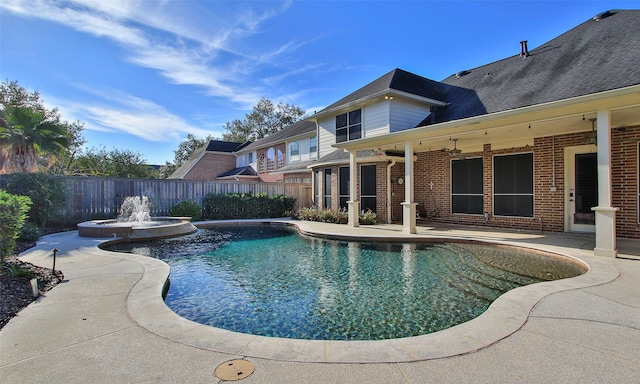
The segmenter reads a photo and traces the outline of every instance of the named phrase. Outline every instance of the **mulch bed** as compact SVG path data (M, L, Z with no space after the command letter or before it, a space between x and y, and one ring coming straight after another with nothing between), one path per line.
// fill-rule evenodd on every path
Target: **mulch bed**
M21 243L16 245L15 254L8 257L2 263L0 270L0 329L5 325L21 310L35 300L31 286L31 279L36 278L38 281L38 288L41 295L54 287L63 280L64 276L61 271L56 271L54 274L52 269L38 267L32 264L19 260L15 255L29 248L33 247L36 243Z

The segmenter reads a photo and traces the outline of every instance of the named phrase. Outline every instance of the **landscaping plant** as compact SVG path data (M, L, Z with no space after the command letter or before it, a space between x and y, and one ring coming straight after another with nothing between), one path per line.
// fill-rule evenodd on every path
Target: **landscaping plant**
M295 198L283 195L269 195L265 193L252 194L252 193L227 193L223 194L209 194L203 200L203 218L214 220L227 219L241 219L286 217L288 213L293 211L295 204Z
M31 204L31 199L26 196L13 195L4 190L0 189L0 258L2 261L13 252L15 241L19 236L21 230L27 218L27 214Z
M63 182L60 177L41 173L14 173L9 176L6 187L7 192L18 195L26 196L30 197L32 204L28 214L31 221L38 224L42 230L46 228L47 222L51 221L62 220L61 213L65 203L67 191Z
M187 201L185 200L171 207L169 211L169 215L173 217L190 217L194 221L199 221L202 217L202 210L200 206L196 203L192 201Z

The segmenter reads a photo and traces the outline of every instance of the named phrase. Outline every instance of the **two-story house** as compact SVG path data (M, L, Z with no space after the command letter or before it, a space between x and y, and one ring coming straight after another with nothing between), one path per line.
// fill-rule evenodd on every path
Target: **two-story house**
M616 255L616 235L640 239L640 198L638 161L640 141L640 66L637 59L640 42L640 11L606 11L531 51L522 40L518 54L476 68L460 71L438 83L400 70L394 70L326 108L310 118L318 126L319 158L313 165L315 203L325 207L348 206L350 226L357 226L357 211L369 207L388 220L402 219L405 233L415 233L417 216L440 222L551 231L591 232L596 234L596 255Z
M640 239L640 66L637 59L640 42L640 10L621 10L604 12L530 51L526 41L514 42L514 55L476 68L458 71L442 81L436 81L399 69L393 70L302 121L234 151L236 158L235 170L253 171L264 182L313 182L314 205L329 208L348 208L350 226L358 226L357 212L370 208L384 221L401 221L405 233L415 233L417 220L426 219L436 222L560 232L596 233L596 255L616 255L616 236Z
M261 181L266 182L281 182L311 184L311 171L306 167L317 159L318 146L316 125L311 121L303 120L290 125L275 133L266 137L259 139L236 152L237 160L236 167L252 166Z
M319 151L322 157L310 167L314 170L314 198L318 206L329 208L347 208L350 192L349 187L352 177L349 166L349 153L342 149L336 149L335 144L352 142L366 138L376 137L413 128L422 124L435 108L447 106L439 83L400 69L395 69L327 107L309 118L318 125ZM354 171L359 175L356 190L360 198L360 209L369 209L376 213L384 220L391 221L403 217L400 208L401 197L394 193L391 180L394 166L398 169L404 160L402 149L394 148L384 151L373 148L359 152L357 158L358 168Z

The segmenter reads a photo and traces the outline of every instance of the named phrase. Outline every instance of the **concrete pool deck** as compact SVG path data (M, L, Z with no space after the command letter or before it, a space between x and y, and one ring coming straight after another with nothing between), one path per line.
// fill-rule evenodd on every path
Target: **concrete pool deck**
M404 235L400 225L383 225L355 228L337 225L293 221L304 232L322 236L344 236L364 240L368 237L404 239L438 237L466 240L472 239L523 246L578 258L591 266L589 273L576 278L521 287L502 296L480 317L459 326L433 334L411 338L370 342L305 341L259 337L234 333L200 325L178 317L164 305L160 296L168 270L167 265L152 258L101 251L97 246L103 240L78 237L76 231L43 237L36 247L20 255L23 260L48 267L52 265L52 248L60 249L55 266L65 273L65 281L23 311L0 331L0 380L7 383L57 381L68 383L166 383L221 383L214 375L215 368L225 361L244 358L255 364L255 372L241 383L329 383L590 382L635 383L640 375L640 260L610 259L593 256L593 236L503 231L493 229L437 225L419 227L417 235ZM640 241L619 240L619 257L639 257Z

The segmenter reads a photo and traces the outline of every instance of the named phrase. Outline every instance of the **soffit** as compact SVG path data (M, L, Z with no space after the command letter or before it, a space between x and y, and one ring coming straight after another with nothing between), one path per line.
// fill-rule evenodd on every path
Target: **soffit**
M592 127L589 118L594 118L598 110L611 110L611 128L640 125L640 86L633 86L621 90L609 91L601 94L584 96L578 98L480 116L417 128L381 136L362 139L351 142L335 144L336 148L343 148L349 151L371 149L403 149L405 142L413 142L415 152L434 150L453 147L452 137L458 139L456 148L469 152L481 150L483 144L496 144L514 142L529 142L535 137L544 137L556 135L590 131Z

